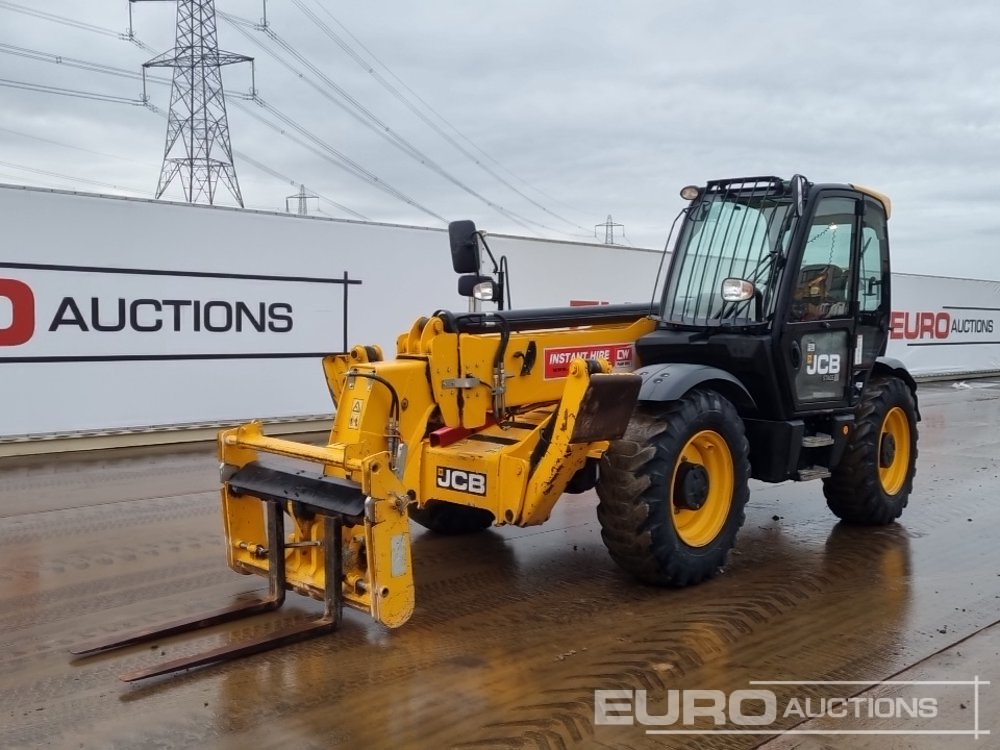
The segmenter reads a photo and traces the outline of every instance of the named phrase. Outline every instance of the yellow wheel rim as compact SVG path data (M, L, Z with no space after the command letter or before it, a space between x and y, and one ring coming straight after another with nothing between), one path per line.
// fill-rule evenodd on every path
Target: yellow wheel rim
M733 459L728 444L720 434L711 430L703 430L690 438L684 447L674 469L671 485L671 507L674 525L681 540L691 547L702 547L713 541L722 529L729 515L732 504L734 481ZM703 468L707 474L708 485L703 504L697 509L679 508L673 496L678 486L678 474L686 462Z
M895 495L901 490L905 483L909 470L911 451L911 436L909 420L905 411L897 405L888 411L882 425L879 442L879 478L883 491L889 495Z

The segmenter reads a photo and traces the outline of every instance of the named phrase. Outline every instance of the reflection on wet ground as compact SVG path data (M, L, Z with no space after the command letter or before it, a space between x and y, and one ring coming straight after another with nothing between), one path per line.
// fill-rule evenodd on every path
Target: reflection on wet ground
M938 680L971 680L970 664L933 655L972 635L971 649L1000 618L1000 546L995 542L1000 513L1000 388L923 388L921 453L915 494L900 524L874 530L839 526L824 504L819 484L754 485L747 521L725 575L699 588L663 591L636 584L613 565L601 544L592 495L566 497L543 528L494 530L475 537L443 538L418 533L413 547L419 606L410 624L391 632L352 612L340 633L244 660L138 686L122 686L116 674L315 614L319 604L293 597L283 612L212 629L202 639L183 637L73 664L65 650L78 641L224 604L244 592L262 590L263 580L235 575L225 565L212 454L203 450L0 466L0 711L4 747L90 747L503 748L621 747L750 748L768 740L758 735L647 736L641 726L594 726L594 689L647 690L651 712L662 707L668 689L737 689L757 680L880 680L915 669ZM858 738L804 737L788 747L859 748ZM999 658L986 655L977 668L980 679L1000 680ZM823 695L823 688L780 687L777 695ZM931 747L966 746L968 738L944 738ZM787 729L803 721L791 716L776 725Z

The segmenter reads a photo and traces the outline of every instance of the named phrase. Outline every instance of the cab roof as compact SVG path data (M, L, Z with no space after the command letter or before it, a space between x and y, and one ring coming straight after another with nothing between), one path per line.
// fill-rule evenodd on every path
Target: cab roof
M857 184L852 184L851 187L856 190L869 196L882 203L885 210L887 219L891 218L892 208L891 199L885 194L871 188Z

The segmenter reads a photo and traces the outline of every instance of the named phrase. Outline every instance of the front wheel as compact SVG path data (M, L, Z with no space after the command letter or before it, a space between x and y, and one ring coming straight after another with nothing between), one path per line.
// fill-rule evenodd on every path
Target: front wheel
M897 377L871 378L857 409L854 431L842 459L824 482L824 492L829 507L838 517L849 523L873 525L891 523L902 514L912 490L917 452L917 421L915 401L909 386Z
M724 564L745 517L744 509L749 496L749 451L742 420L731 403L715 391L695 389L677 401L664 405L638 407L623 438L613 443L602 460L598 489L598 519L602 528L602 538L612 558L624 569L648 584L680 586L695 584L714 576Z

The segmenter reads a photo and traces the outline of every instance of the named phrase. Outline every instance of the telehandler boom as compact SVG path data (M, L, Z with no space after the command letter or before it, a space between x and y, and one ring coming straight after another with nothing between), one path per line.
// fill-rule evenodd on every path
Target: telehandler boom
M658 303L460 313L441 311L416 321L397 341L396 358L387 361L377 345L325 357L323 369L336 409L328 444L315 446L265 436L257 421L220 433L218 441L228 565L239 573L262 575L270 581L268 597L114 639L80 645L73 654L96 653L280 607L287 589L324 602L323 617L255 641L214 650L122 676L132 681L252 653L335 629L347 604L391 628L404 624L413 613L415 589L410 558L410 521L441 533L472 533L494 525L544 524L561 495L597 488L602 538L616 563L645 583L680 586L702 582L721 570L743 522L750 477L770 482L821 479L829 508L848 523L883 524L897 519L908 501L915 469L918 417L915 382L899 362L884 358L890 316L889 199L870 189L849 185L812 184L798 175L719 180L682 190L686 206ZM504 279L480 274L480 246L489 247L470 221L450 225L452 256L462 295L503 303Z

